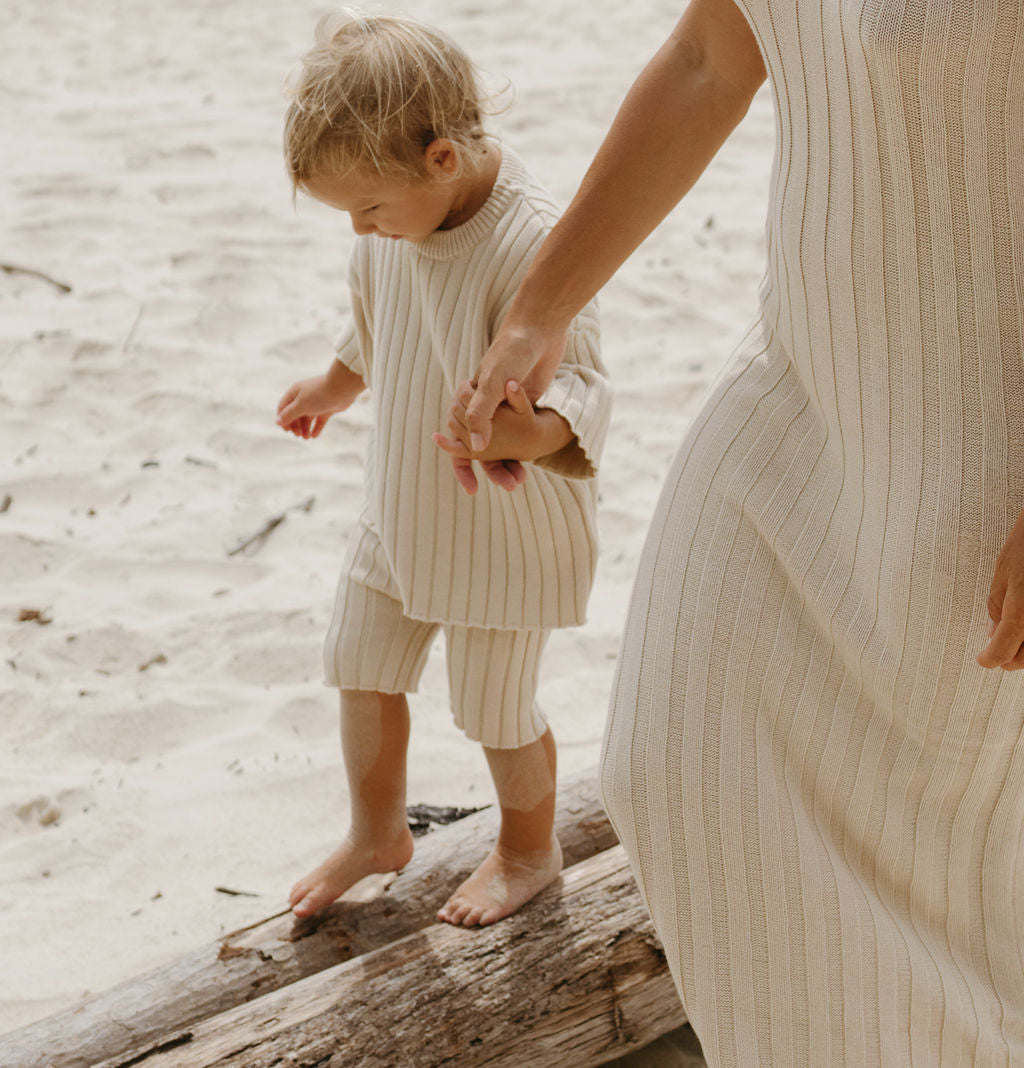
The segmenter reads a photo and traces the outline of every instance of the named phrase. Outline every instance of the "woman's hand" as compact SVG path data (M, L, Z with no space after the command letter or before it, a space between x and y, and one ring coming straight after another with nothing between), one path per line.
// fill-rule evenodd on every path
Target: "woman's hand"
M766 74L757 41L740 8L730 0L691 0L675 29L635 81L572 202L539 249L478 372L475 396L468 402L466 419L473 454L485 451L490 441L492 416L502 402L507 381L520 381L532 403L550 383L565 351L566 333L574 318L692 186L746 110Z
M509 382L521 383L527 399L531 404L538 399L553 379L565 352L567 336L564 331L541 332L514 328L505 324L498 332L493 343L483 357L474 385L474 392L465 404L465 421L473 453L484 453L490 447L494 414L500 405L508 400L506 392Z
M479 462L488 478L502 488L513 492L527 477L523 464L554 452L568 444L574 435L563 417L550 410L536 411L523 389L513 379L506 383L503 401L493 412L492 434L489 444L479 453L471 448L471 436L466 423L467 406L475 394L473 383L466 381L460 386L449 410L448 426L451 438L435 432L433 442L450 456L457 480L468 493L473 494L479 489L472 461Z
M977 662L983 667L1016 670L1024 668L1024 513L1021 513L998 558L988 600L989 624L989 642L977 658Z

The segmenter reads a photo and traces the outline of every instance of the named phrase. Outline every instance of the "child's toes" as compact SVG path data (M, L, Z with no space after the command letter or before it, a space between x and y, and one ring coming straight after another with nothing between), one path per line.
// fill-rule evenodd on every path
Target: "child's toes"
M452 898L444 905L438 914L438 918L443 921L456 926L462 925L465 917L470 912L470 906L466 903L456 898Z
M330 899L324 900L323 894L317 894L315 888L306 892L292 904L292 910L295 915L301 918L305 918L312 915L329 903Z
M310 895L307 895L292 905L292 911L297 917L304 918L316 911L311 902Z

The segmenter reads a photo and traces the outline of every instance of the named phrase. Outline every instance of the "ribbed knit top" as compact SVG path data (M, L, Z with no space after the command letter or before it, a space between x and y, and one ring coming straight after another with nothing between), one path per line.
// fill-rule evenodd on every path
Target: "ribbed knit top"
M547 193L530 178L519 158L504 148L498 176L487 201L468 222L415 243L368 236L358 239L350 265L352 317L338 344L338 358L363 377L372 394L374 425L366 463L367 519L380 537L410 617L494 628L555 627L582 623L596 562L596 469L610 419L611 390L600 357L596 305L590 304L573 324L564 361L538 406L557 410L571 426L576 440L557 454L529 466L527 482L511 494L480 476L480 491L471 498L456 485L448 456L431 442L431 433L446 429L448 407L459 383L473 376L529 264L559 213Z

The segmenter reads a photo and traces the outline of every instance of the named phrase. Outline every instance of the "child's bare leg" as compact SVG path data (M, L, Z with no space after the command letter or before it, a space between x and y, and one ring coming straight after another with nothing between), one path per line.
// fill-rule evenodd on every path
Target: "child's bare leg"
M556 752L552 733L548 729L539 740L519 749L485 749L501 808L501 829L496 847L477 869L456 891L437 914L439 920L458 925L473 926L492 924L517 910L557 877L562 867L561 850L553 831L555 806Z
M330 903L367 875L397 870L407 864L413 854L413 843L406 816L406 754L409 735L409 715L405 695L359 691L341 691L341 739L351 801L351 825L340 846L322 864L294 885L288 898L296 916L307 917Z

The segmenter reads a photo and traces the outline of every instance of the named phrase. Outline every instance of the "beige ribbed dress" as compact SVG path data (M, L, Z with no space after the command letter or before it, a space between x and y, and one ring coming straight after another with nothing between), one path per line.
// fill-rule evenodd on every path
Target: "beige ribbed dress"
M769 261L760 320L713 389L671 469L642 560L614 692L603 774L608 809L632 859L691 1019L712 1066L989 1068L1024 1065L1024 675L982 670L974 661L986 639L986 598L997 554L1024 502L1024 0L740 0L761 44L777 106L778 138L769 220Z

